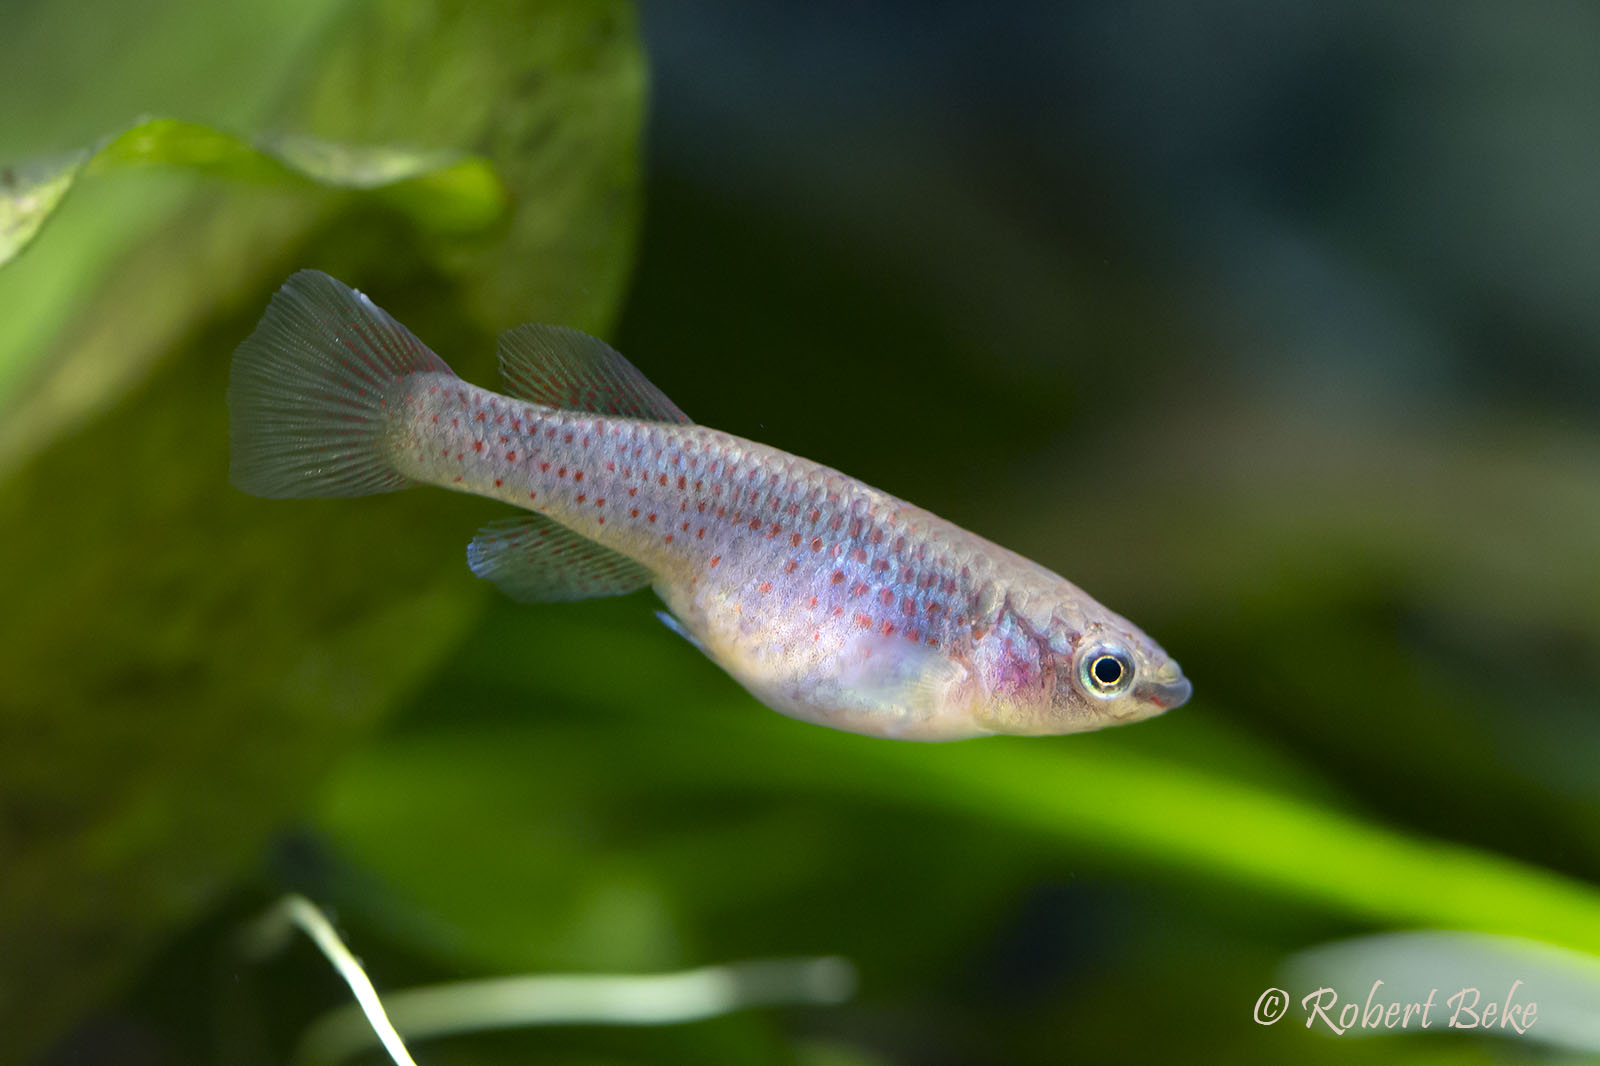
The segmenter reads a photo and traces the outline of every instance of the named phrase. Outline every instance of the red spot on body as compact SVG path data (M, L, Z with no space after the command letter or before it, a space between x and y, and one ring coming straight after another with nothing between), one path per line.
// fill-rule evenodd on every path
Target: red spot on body
M647 518L648 522L652 523L656 523L658 517L656 513L648 513Z
M709 561L709 566L713 568L719 565L721 559L720 555L713 555Z
M870 536L871 543L875 544L879 544L883 541L884 537L882 530L874 527Z
M586 501L586 494L580 492L576 497L575 502L580 504Z
M574 482L581 482L584 477L584 472L580 470L574 473Z
M674 539L674 534L669 533L664 536L664 543L671 543Z
M529 496L530 501L536 499L537 495L536 491L530 491Z
M494 486L498 488L502 486L503 480L498 478L494 480Z
M686 478L680 475L677 479L677 488L681 491L686 489L687 485Z
M615 472L615 465L614 461L607 461L606 468L608 472Z
M885 588L880 592L880 601L886 606L891 605L894 601L894 594L891 589Z
M812 595L808 601L808 608L814 609L817 605L818 601L818 596Z
M517 452L513 451L508 451L504 454L507 461L515 461Z
M630 511L630 517L635 518L639 517L639 510L636 508Z
M835 570L830 577L830 583L833 585L839 585L843 583L845 579L845 576L842 570Z
M596 498L595 505L596 507L600 507L604 505L606 501L604 497Z
M868 586L862 582L857 582L852 588L850 592L851 596L858 596L868 592Z
M887 560L880 558L874 562L873 567L874 571L883 572L889 570L889 564Z
M792 573L797 569L798 565L797 560L791 559L786 562L785 569L785 573Z
M659 474L658 477L658 484L661 486L665 486L667 483L667 478L665 474Z
M505 435L501 435L499 438L499 443L503 445L509 443L509 437Z
M808 520L812 525L818 522L820 518L820 511L814 508L808 512Z
M836 531L842 528L842 516L835 515L829 523L829 528Z
M872 627L872 618L868 615L864 613L857 613L855 616L855 622L857 626L864 629L868 629Z
M832 609L831 613L833 617L838 617L842 616L843 610L842 606L836 604Z
M439 419L437 414L433 414L431 417L431 423L436 424L438 423Z
M867 555L864 549L858 547L852 550L851 557L854 561L864 563L867 559Z
M894 634L897 628L891 623L887 621L884 621L881 626L880 631L884 636L890 636Z
M473 441L473 447L476 452L481 452L483 449L483 443L480 441Z
M801 543L802 538L800 533L796 532L791 534L790 539L790 543L792 547L798 547Z
M763 581L758 588L758 591L763 594L767 594L771 592L772 586L770 582Z
M822 546L822 542L820 538L814 537L811 542L810 547L813 552L817 552L821 550Z
M539 465L540 472L548 472L550 468L550 463L546 461L542 461Z
M629 487L628 492L629 497L635 497L637 494L637 487Z
M767 535L767 539L774 539L781 531L782 527L779 524L773 523Z
M757 517L750 520L749 528L753 531L759 529L761 525L761 520Z
M480 410L475 413L474 420L481 422L486 420L486 411Z

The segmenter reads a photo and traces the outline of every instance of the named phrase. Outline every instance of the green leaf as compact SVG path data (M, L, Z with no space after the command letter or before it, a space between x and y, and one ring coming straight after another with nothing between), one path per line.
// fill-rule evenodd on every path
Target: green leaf
M421 225L447 232L473 232L497 222L507 208L505 193L487 160L454 152L346 145L307 136L262 137L254 144L206 125L169 118L145 118L62 161L22 164L0 170L0 268L22 253L80 178L129 166L166 164L232 180L289 184L308 183L333 188L382 191L385 199Z
M557 1L473 5L375 1L351 5L295 66L299 77L245 128L292 130L315 140L234 141L201 127L161 124L109 148L104 174L82 182L27 254L0 274L0 300L25 290L61 298L60 323L0 352L0 376L12 372L0 434L0 539L18 564L0 572L9 629L0 647L0 866L0 1063L21 1060L109 992L179 924L190 921L247 871L324 773L422 680L473 623L485 591L463 567L463 548L485 513L470 501L412 492L368 501L255 501L228 486L225 384L229 351L248 334L271 292L295 267L317 265L370 292L462 368L489 366L494 347L479 298L458 289L489 269L506 292L539 293L541 304L518 311L600 331L615 311L632 246L643 67L628 6ZM149 233L113 259L80 232L148 211ZM329 145L421 144L467 164L438 167ZM181 168L122 165L161 155L268 181L212 182ZM507 213L490 229L461 230L502 183ZM413 175L370 192L329 189L283 168L359 183ZM153 63L206 54L206 41L137 49ZM503 131L530 113L548 124L543 136L508 138ZM568 107L575 94L597 106Z

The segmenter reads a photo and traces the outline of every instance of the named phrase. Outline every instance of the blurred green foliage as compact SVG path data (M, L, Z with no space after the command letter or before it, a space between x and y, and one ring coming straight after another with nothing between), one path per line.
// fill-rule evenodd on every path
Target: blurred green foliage
M645 70L631 8L616 2L241 3L231 18L154 0L135 17L22 4L0 41L0 72L65 87L37 112L0 114L0 157L57 159L151 111L185 118L101 157L178 164L155 169L90 165L30 248L0 274L0 537L15 563L0 573L0 946L0 1062L26 1061L43 1047L105 1061L277 1061L308 1017L343 996L311 953L245 974L224 947L245 913L289 887L332 903L381 988L466 974L671 968L759 955L844 953L864 974L857 1005L729 1017L676 1030L564 1030L443 1041L420 1051L426 1062L1028 1063L1079 1057L1237 1061L1523 1061L1526 1048L1472 1040L1336 1042L1248 1020L1286 955L1352 932L1435 927L1522 935L1600 954L1600 781L1593 699L1600 632L1600 449L1594 424L1420 395L1397 411L1328 399L1268 363L1220 372L1239 333L1207 271L1186 275L1092 205L1135 206L1114 160L1072 171L1070 228L989 152L905 147L881 173L848 170L881 136L775 122L783 164L758 198L702 160L652 173L652 212L619 346L697 417L841 467L1006 543L1077 579L1154 632L1197 682L1195 703L1137 728L1069 738L907 746L829 732L770 714L650 617L648 597L535 609L496 599L461 566L464 542L493 506L422 490L360 501L259 502L226 485L226 357L290 270L315 265L367 290L473 381L491 383L494 333L528 319L610 333L634 259ZM377 195L281 178L282 153L311 144L474 162L468 193L416 181ZM504 213L473 209L490 190L506 192ZM713 160L711 130L682 140ZM290 164L325 180L329 157Z
M0 1025L8 1058L23 1057L114 987L178 922L191 920L259 856L267 836L304 805L306 789L427 673L476 615L483 591L459 579L458 513L402 498L357 519L317 507L264 514L226 485L225 355L256 312L259 294L297 266L316 265L375 288L433 292L416 328L447 347L476 348L533 303L548 317L600 329L614 309L630 251L643 72L628 10L618 4L345 4L314 39L254 38L251 47L300 45L300 62L247 125L351 145L406 144L429 153L476 152L514 197L508 218L485 214L469 236L420 225L393 204L295 185L216 186L176 172L110 208L87 195L66 200L44 241L0 278L43 272L51 287L73 294L48 335L0 352L17 379L8 391L0 536L14 559L58 564L8 567L0 583L9 618L0 671L7 679L0 749L5 818L0 823ZM143 223L117 252L109 238L79 243L71 262L50 261L51 243L80 233L74 214L131 211ZM164 57L205 56L211 23L178 20ZM419 54L445 56L430 78L415 77ZM85 177L85 185L126 181L111 172ZM538 26L538 33L506 35L505 24ZM27 306L26 284L0 297Z

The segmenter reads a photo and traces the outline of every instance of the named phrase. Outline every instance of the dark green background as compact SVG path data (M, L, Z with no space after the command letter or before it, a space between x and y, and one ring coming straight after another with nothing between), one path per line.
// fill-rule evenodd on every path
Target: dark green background
M1435 1036L1352 1041L1251 1022L1251 1007L1297 950L1386 929L1464 928L1600 951L1597 674L1600 637L1600 14L1575 5L1076 5L845 5L325 2L199 6L151 1L132 5L10 4L0 23L1 160L25 160L83 147L148 111L228 129L477 153L502 176L512 208L487 230L451 235L375 196L131 167L87 175L0 285L0 1062L282 1062L306 1023L347 995L309 945L263 965L241 964L229 944L249 917L291 888L329 905L380 988L527 971L655 971L767 955L842 953L860 970L860 994L842 1007L763 1011L678 1028L529 1030L414 1047L423 1063L1051 1063L1073 1060L1522 1062L1562 1056L1526 1042ZM1147 629L1184 664L1197 696L1174 714L1110 734L927 747L838 735L772 715L653 619L651 597L529 608L498 598L464 569L464 544L493 506L431 490L357 501L254 501L226 484L226 359L285 275L307 265L359 284L473 381L492 383L494 333L531 318L605 334L694 418L837 466L1056 568Z

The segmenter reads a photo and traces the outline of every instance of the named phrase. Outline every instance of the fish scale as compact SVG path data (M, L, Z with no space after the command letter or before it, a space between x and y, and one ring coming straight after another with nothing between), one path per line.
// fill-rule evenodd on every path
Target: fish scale
M404 406L413 413L396 426L404 432L392 445L395 466L409 478L495 498L548 516L598 544L644 562L651 569L712 587L731 604L773 596L772 627L811 627L814 640L826 631L838 646L852 628L873 628L934 646L949 643L971 616L971 565L954 568L954 544L938 542L940 533L960 530L920 510L921 526L903 515L912 508L818 464L702 426L678 427L565 412L511 399L434 373L407 377ZM974 552L983 573L988 559Z
M575 599L653 585L678 629L762 701L790 716L871 735L933 740L997 733L1070 733L1149 716L1183 702L1190 689L1174 662L1142 632L1059 575L930 513L818 463L692 422L629 363L598 340L555 327L523 326L502 337L502 370L514 397L462 382L429 349L364 296L309 270L291 278L236 356L230 386L234 481L259 496L358 495L424 483L498 499L525 513L483 529L468 550L472 569L522 600Z

